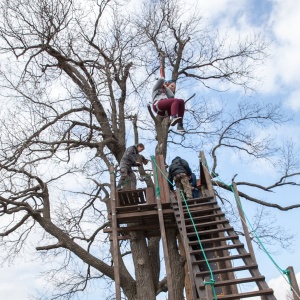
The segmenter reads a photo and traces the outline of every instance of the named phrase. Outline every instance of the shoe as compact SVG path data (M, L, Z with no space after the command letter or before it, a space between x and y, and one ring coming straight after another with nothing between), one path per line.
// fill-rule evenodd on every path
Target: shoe
M182 117L172 116L170 117L171 121L170 125L173 126L182 120Z
M186 131L183 126L182 124L178 124L177 127L177 131L182 132L186 132Z

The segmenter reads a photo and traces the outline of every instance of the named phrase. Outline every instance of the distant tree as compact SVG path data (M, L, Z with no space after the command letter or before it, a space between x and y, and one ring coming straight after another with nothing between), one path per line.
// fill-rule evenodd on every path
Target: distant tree
M214 163L213 172L217 167L217 152L226 147L253 157L267 159L279 151L270 139L257 136L250 126L263 128L271 124L280 124L287 120L279 105L236 104L236 111L228 113L225 106L216 107L208 100L189 92L195 83L207 88L218 86L221 92L234 85L252 91L256 79L254 71L266 58L267 45L259 35L229 44L229 37L221 38L209 28L203 28L197 9L190 16L179 1L167 0L145 1L136 15L126 9L126 2L109 0L97 1L63 0L1 0L0 39L1 63L0 100L5 106L1 113L0 180L0 234L4 260L12 260L33 242L40 254L44 264L49 263L48 277L56 286L52 299L67 299L88 288L91 282L97 280L108 286L114 279L112 262L112 244L102 230L109 226L108 220L110 193L108 170L110 165L119 163L132 134L135 142L146 142L146 147L156 147L155 153L166 156L168 147L189 148L198 152L204 146L211 151ZM122 292L127 299L155 299L158 294L166 290L166 278L161 277L161 259L159 251L159 238L146 239L142 232L132 232L130 241L120 244L120 271ZM169 127L169 119L156 116L147 105L151 100L151 91L160 63L169 76L188 91L186 118L188 134L178 134ZM174 286L175 300L183 300L184 276L184 259L179 255L176 240L176 230L169 229L167 235ZM238 182L268 191L283 185L297 185L295 181L287 181L298 174L299 166L291 153L284 152L285 175L272 186L262 187L253 183ZM280 206L240 194L249 200L275 208ZM131 274L125 259L130 254L133 260L135 277ZM52 260L58 261L59 267L50 269Z

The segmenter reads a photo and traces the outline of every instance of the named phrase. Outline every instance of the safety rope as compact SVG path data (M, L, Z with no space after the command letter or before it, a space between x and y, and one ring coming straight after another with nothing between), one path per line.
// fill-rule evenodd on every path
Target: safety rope
M160 187L158 183L158 176L157 167L160 170L163 175L164 175L163 173L158 166L156 162L156 160L154 156L151 156L151 159L155 167L154 173L155 177L155 179L156 183L157 183L155 188L156 196L159 197L160 197Z
M217 300L216 289L215 291L214 282L215 282L212 270L209 263L202 244L201 240L199 235L193 218L187 202L183 192L184 191L180 190L181 197L183 198L185 206L186 206L188 213L189 217L191 221L199 244L205 261L208 268L211 276L210 281L206 282L204 280L204 285L210 284L212 287L213 295L214 299L212 300ZM159 167L154 156L151 156L151 159L155 167L154 171L158 189L159 194L160 193L160 189L158 183L158 175L157 168L161 173L166 179L173 187L175 186L165 175L164 173Z
M199 158L203 165L207 170L209 174L213 174L215 179L217 177L225 186L229 187L232 192L234 195L235 199L244 215L247 222L243 224L247 226L249 225L253 233L263 250L267 255L275 266L280 272L283 276L283 277L286 281L290 286L290 289L294 291L298 298L299 300L300 298L300 297L296 292L292 286L292 284L290 276L290 270L288 269L283 270L285 269L280 268L271 255L267 250L258 235L256 231L252 225L243 208L240 201L238 196L234 190L233 186L232 184L228 185L224 181L220 180L219 175L210 170L208 166L205 161L204 162L200 156ZM286 275L287 279L287 281L286 279L284 275Z
M206 255L202 244L201 239L198 233L197 228L196 226L187 202L183 192L181 189L180 192L181 196L183 199L188 212L189 217L192 223L194 230L195 233L202 252L203 254L204 259L209 270L210 274L211 277L209 282L205 282L204 280L204 285L210 284L212 287L214 300L217 299L216 290L215 292L214 282L215 282L212 270L209 263Z

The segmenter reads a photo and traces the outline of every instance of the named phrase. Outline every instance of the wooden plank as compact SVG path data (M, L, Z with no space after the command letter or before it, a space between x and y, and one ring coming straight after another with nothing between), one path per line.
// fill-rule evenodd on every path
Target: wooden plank
M243 259L251 256L250 253L245 254L232 255L225 257L226 256L220 257L218 257L208 258L209 263L210 262L216 262L224 260L230 260ZM199 264L207 262L203 259L199 260L197 260L192 264Z
M201 238L201 242L204 244L205 243L211 242L211 243L220 241L225 240L230 240L230 241L234 239L239 239L239 236L237 235L235 236L226 236L214 238L204 239ZM190 247L192 245L197 245L200 243L196 240L194 241L190 241L189 243Z
M117 228L116 206L116 196L115 179L114 168L112 164L110 167L110 176L111 196L110 194L111 199L110 203L111 203L112 220L112 224L113 246L113 253L114 275L115 285L116 295L116 300L121 300L120 280L119 267L119 246Z
M157 205L159 221L160 228L162 240L164 256L166 271L167 276L168 292L168 299L175 299L173 282L172 277L169 256L168 252L168 248L166 236L164 221L162 210L162 206L159 195L157 195Z
M226 232L231 229L233 230L233 227L226 227L222 228L212 229L198 231L198 234L208 234L217 233ZM187 236L193 236L197 235L193 232L189 233L187 233Z
M151 204L153 205L134 205L130 206L118 207L116 210L118 214L129 212L136 211L140 211L151 210L156 209L156 204Z
M205 253L213 251L219 251L224 250L235 249L244 247L244 245L242 244L234 244L232 245L228 245L224 246L224 245L219 246L215 246L215 245L211 248L204 248ZM196 250L191 250L190 253L193 254L201 254L202 252L202 250L200 249Z
M290 273L289 274L291 281L293 297L294 300L298 300L300 296L299 286L298 285L294 271L293 267L291 266L290 266L286 269L288 269Z
M123 190L118 192L119 199L120 205L118 206L131 206L135 205L144 204L146 203L145 192L146 194L146 189L139 189L137 190L127 190L123 191Z
M205 222L198 224L186 225L186 228L189 229L191 228L194 229L194 227L199 228L221 224L229 224L229 221L227 220L218 220L216 221L209 222Z
M189 272L187 264L187 262L186 261L184 265L185 275L185 288L186 300L193 300L193 296L192 289L189 276ZM179 246L180 254L181 256L186 257L186 254L183 242L182 243L182 239L180 233L177 237Z
M214 285L216 287L228 285L237 284L248 283L256 281L261 281L265 280L265 277L263 276L259 276L257 277L253 277L241 278L237 278L233 280L230 280L215 282ZM204 285L203 285L199 287L203 289L204 289Z
M241 221L244 232L245 237L248 248L249 253L250 253L254 263L256 263L256 259L250 236L246 221L243 209L242 210L242 205L235 182L233 181L232 180L232 185L234 190L235 196L235 198L237 206Z
M218 300L234 300L241 299L258 296L271 295L273 296L273 290L271 289L265 289L267 290L263 290L248 292L240 293L228 295L218 295ZM275 299L277 298L273 298L271 299ZM267 299L269 299L268 297Z
M132 218L139 217L141 218L149 216L156 216L158 215L157 210L153 208L153 210L144 210L136 211L132 212L132 211L124 213L118 213L117 211L118 221L119 219ZM166 208L167 209L162 209L164 215L169 215L173 217L174 214L173 209L169 208L170 209ZM110 220L110 217L109 218Z
M157 183L155 182L156 187L158 185L160 188L160 199L161 203L168 203L170 202L170 198L169 185L167 180L166 177L168 177L165 168L165 161L163 155L159 155L155 156L157 167L157 169L154 165L153 168L154 172L157 171L158 182ZM156 176L154 176L155 181L157 181ZM163 171L163 175L162 173Z
M137 231L146 231L157 230L160 228L158 222L154 222L156 223L156 225L150 224L151 223L144 225L137 226L121 227L117 228L117 232L122 232ZM110 228L106 228L108 229L104 229L103 232L107 233L112 232L112 229ZM174 227L176 227L176 224L172 223L168 224L168 226L169 228Z
M212 285L210 284L206 284L205 286L206 296L206 300L213 300L214 298L213 292L212 289ZM210 282L210 278L208 277L206 277L205 280L205 282Z
M154 187L149 187L147 188L146 189L146 203L149 204L154 204L156 203L155 196L155 192Z
M257 265L248 266L246 265L242 265L244 266L240 266L223 269L214 269L213 272L215 274L227 274L229 272L236 272L248 270L252 269L256 269L257 267ZM196 273L196 277L197 276L203 277L207 275L208 276L210 275L210 271L204 271ZM234 280L234 279L235 278L231 279Z

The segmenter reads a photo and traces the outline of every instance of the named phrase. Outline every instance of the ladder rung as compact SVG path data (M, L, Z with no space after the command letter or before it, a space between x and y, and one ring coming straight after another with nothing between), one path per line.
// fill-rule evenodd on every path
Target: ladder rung
M206 206L210 205L209 206L217 204L217 202L215 201L211 201L213 202L204 202L195 204L189 205L188 206L189 209L193 209L199 207ZM187 209L183 204L183 210L186 211L187 211Z
M239 293L240 294L222 295L218 295L218 300L224 299L225 300L233 300L246 298L258 296L269 295L273 295L273 290L271 289L267 289L265 290L261 290L249 292Z
M209 219L213 219L223 217L225 217L225 214L223 213L219 213L215 214L205 215L193 217L193 221L196 222L203 220ZM191 221L191 220L189 217L184 219L187 224L187 222L190 223ZM179 214L175 215L179 217ZM181 222L179 218L178 221L179 222Z
M193 217L193 221L198 221L207 219L211 219L220 217L224 217L226 215L223 213L219 213L215 214L205 215L201 216ZM186 222L190 221L190 218L186 218L185 221L188 221Z
M236 244L223 246L210 248L204 248L204 252L219 251L232 249L243 248L244 246L244 244L240 243L242 244ZM202 252L202 250L200 249L196 250L192 250L191 249L190 254L194 255L197 254L201 254Z
M229 226L229 227L218 228L216 229L202 230L198 231L198 234L209 234L222 232L227 231L233 231L233 227ZM191 233L187 233L188 238L189 237L192 236L196 236L196 233L194 232L189 232Z
M239 266L231 268L223 269L217 269L213 270L213 274L220 274L230 272L234 272L246 270L252 269L256 269L258 268L257 264L252 264L254 265L249 265ZM210 275L210 271L202 271L200 272L196 272L195 276L200 277L198 276L204 277L208 275Z
M217 257L211 258L207 258L208 261L212 263L213 262L225 261L229 261L237 259L242 259L251 257L251 255L250 253L247 253L243 254L236 255ZM196 265L201 264L205 262L205 260L198 260L191 263L194 265Z
M239 239L239 236L238 235L234 235L232 236L225 236L216 238L206 239L200 239L201 243L205 243L212 242L210 243L216 242L230 240L235 240ZM197 240L193 241L189 241L189 243L187 243L191 246L194 245L198 245L199 243L199 241Z
M214 207L201 210L193 211L191 211L191 214L194 215L204 215L208 213L212 213L211 215L213 216L214 215L213 212L220 211L221 211L221 208L218 206ZM184 216L189 216L189 213L186 211L184 211ZM179 213L177 213L177 209L175 213L177 215L179 215Z
M194 228L194 226L199 227L211 226L221 224L227 224L230 222L226 219L222 219L224 220L218 220L210 222L203 222L198 224L192 225L187 225L185 226L187 229Z
M265 277L263 276L259 276L255 277L239 278L236 279L220 281L215 281L214 284L215 287L224 286L232 285L236 284L247 283L251 282L264 281L265 279ZM200 289L204 289L205 288L204 284L202 285L200 285Z
M202 197L196 198L188 199L184 200L188 203L193 202L207 201L206 200L214 199L214 197L212 196L204 196L206 197ZM184 204L184 201L181 202Z

